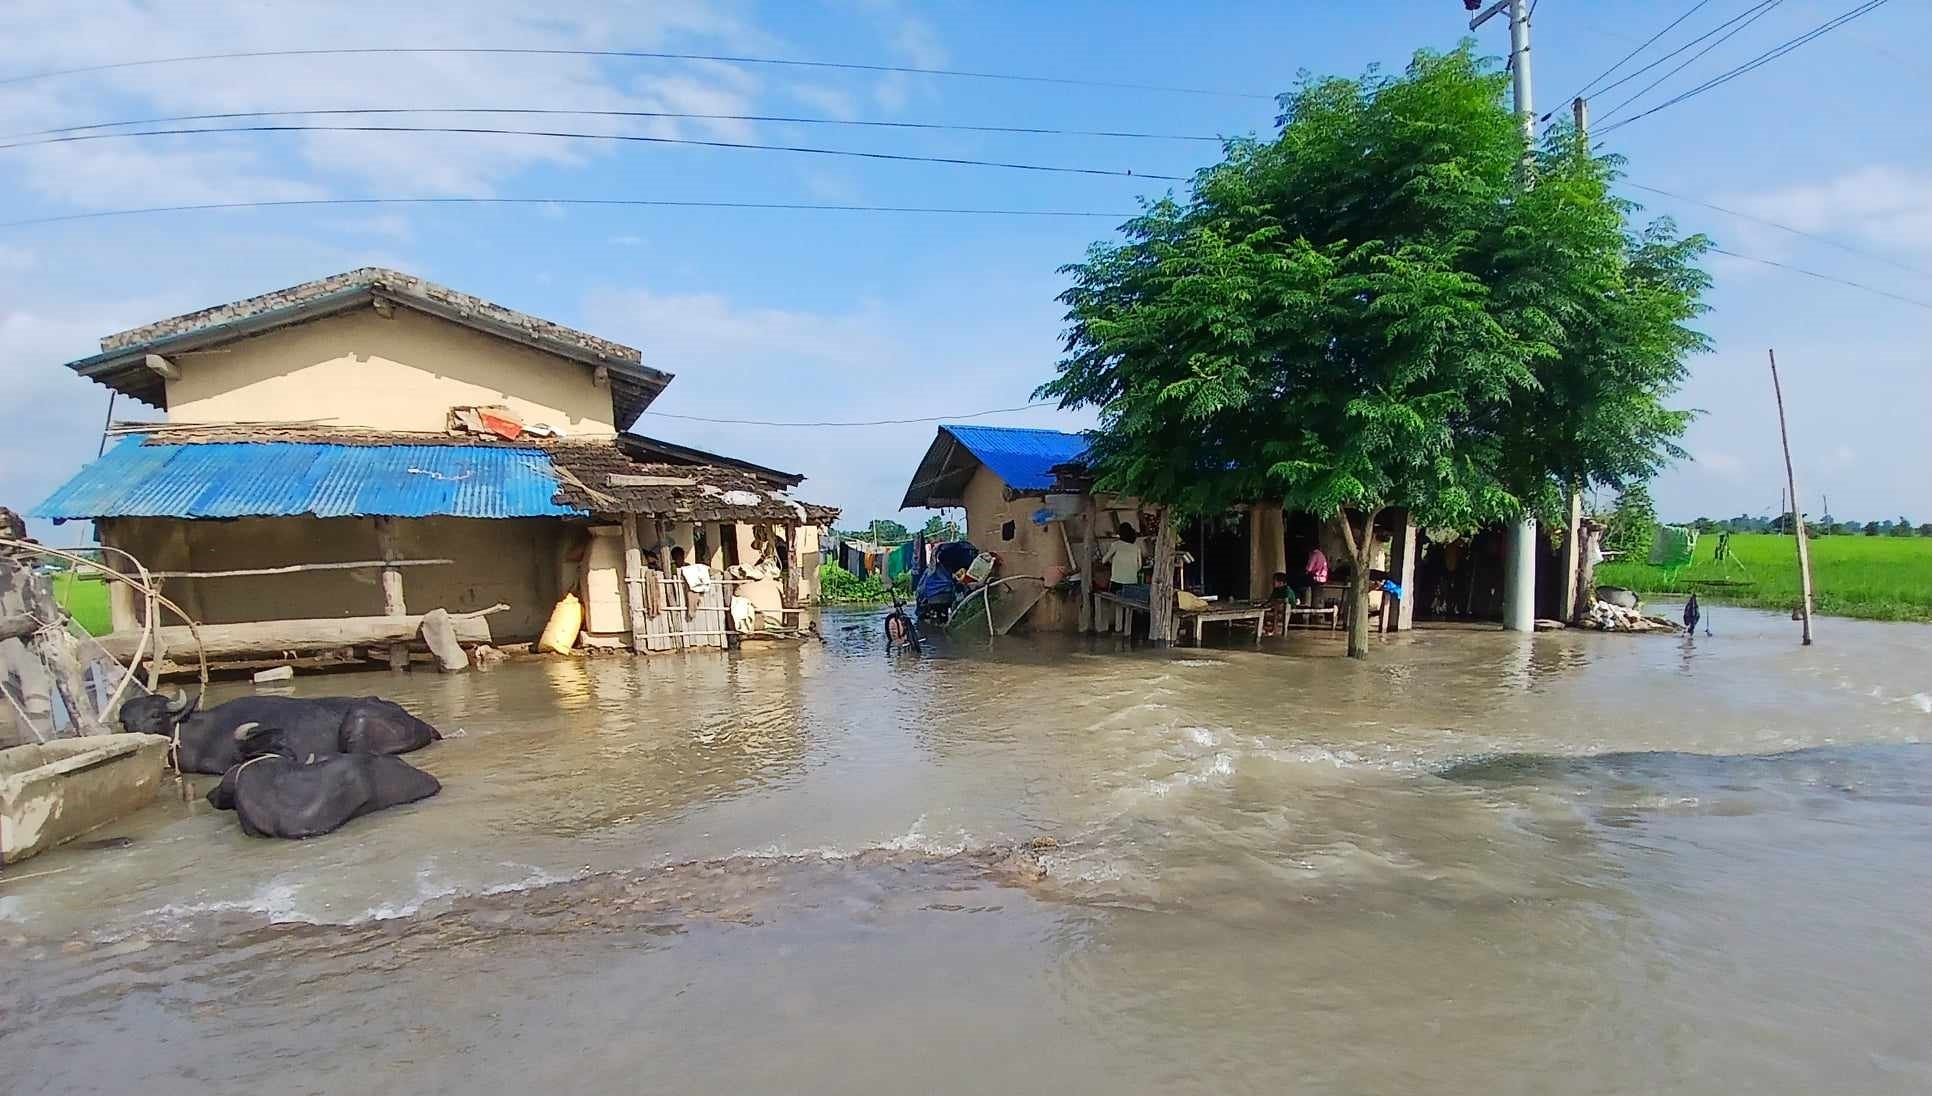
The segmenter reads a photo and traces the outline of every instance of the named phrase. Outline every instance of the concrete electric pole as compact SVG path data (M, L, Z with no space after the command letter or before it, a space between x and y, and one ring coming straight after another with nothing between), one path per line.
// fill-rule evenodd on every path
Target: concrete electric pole
M1464 0L1467 10L1476 11L1468 27L1475 30L1503 11L1508 14L1510 37L1509 65L1512 75L1514 109L1520 120L1530 159L1533 138L1534 110L1531 57L1529 0L1498 0L1479 11L1481 0ZM1536 592L1535 571L1537 523L1530 515L1508 526L1503 623L1507 630L1530 632L1534 630Z

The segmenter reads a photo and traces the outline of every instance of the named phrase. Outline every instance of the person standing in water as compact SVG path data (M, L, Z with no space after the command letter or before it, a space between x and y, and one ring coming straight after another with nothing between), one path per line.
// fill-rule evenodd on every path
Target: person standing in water
M1101 555L1102 561L1109 569L1109 583L1112 592L1120 591L1123 587L1136 584L1139 580L1144 561L1135 528L1127 522L1119 524L1117 539L1104 547Z

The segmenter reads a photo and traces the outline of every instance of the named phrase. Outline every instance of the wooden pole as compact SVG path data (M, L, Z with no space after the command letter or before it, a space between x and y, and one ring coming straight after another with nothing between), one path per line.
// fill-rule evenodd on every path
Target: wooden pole
M1812 589L1806 532L1799 506L1785 422L1785 414L1774 350L1769 348L1769 361L1777 407L1778 421L1787 479L1786 496L1792 503L1791 513L1792 529L1796 539L1802 600L1801 611L1803 645L1812 645Z
M1078 571L1080 587L1078 618L1078 632L1086 633L1097 630L1094 577L1096 561L1096 536L1095 523L1097 515L1093 495L1085 493L1082 510L1083 532L1081 554L1078 560Z
M785 541L785 550L779 557L784 570L783 578L782 603L785 608L799 608L801 603L800 592L801 579L798 550L800 541L798 527L792 523L787 523L783 526Z
M633 652L643 653L647 647L645 601L646 597L645 584L647 580L643 566L643 554L638 530L639 516L634 514L623 514L619 516L624 543L623 569L624 589Z
M1158 531L1153 556L1150 589L1150 640L1160 646L1169 646L1173 640L1175 632L1175 577L1173 571L1176 536L1169 506L1158 508Z
M394 519L388 516L379 516L374 519L380 554L385 562L381 577L385 616L395 618L407 616L402 583L402 571L394 564L403 557L397 543ZM406 669L408 665L408 649L405 643L391 643L388 648L388 662L392 670Z

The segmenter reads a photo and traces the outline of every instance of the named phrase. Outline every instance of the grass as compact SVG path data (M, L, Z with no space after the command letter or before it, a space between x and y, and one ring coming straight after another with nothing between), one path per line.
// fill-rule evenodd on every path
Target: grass
M1809 545L1816 610L1821 613L1876 620L1923 621L1931 620L1931 539L1922 537L1837 536L1811 538ZM1613 562L1600 565L1595 576L1597 584L1624 586L1643 594L1698 592L1704 599L1774 610L1791 610L1800 603L1800 583L1793 537L1775 534L1734 534L1729 545L1738 564L1712 561L1715 535L1705 534L1696 545L1695 562L1675 575L1643 562Z
M97 636L107 634L111 629L108 593L105 580L97 576L81 577L72 572L64 572L52 578L55 597L88 633Z

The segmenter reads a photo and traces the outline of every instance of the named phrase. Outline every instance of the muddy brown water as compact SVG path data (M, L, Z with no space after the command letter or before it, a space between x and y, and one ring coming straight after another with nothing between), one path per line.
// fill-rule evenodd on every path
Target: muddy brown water
M0 1064L7 1093L616 1091L953 1092L1910 1092L1930 1088L1930 635L1927 627L1826 620L1807 651L1785 618L1722 608L1712 639L1417 631L1350 662L1330 635L1164 654L1047 638L887 659L876 614L827 614L827 645L654 660L557 660L452 676L299 678L290 693L382 692L456 734L411 758L444 780L444 794L305 843L247 839L229 816L176 796L97 835L103 842L37 857L0 884Z

